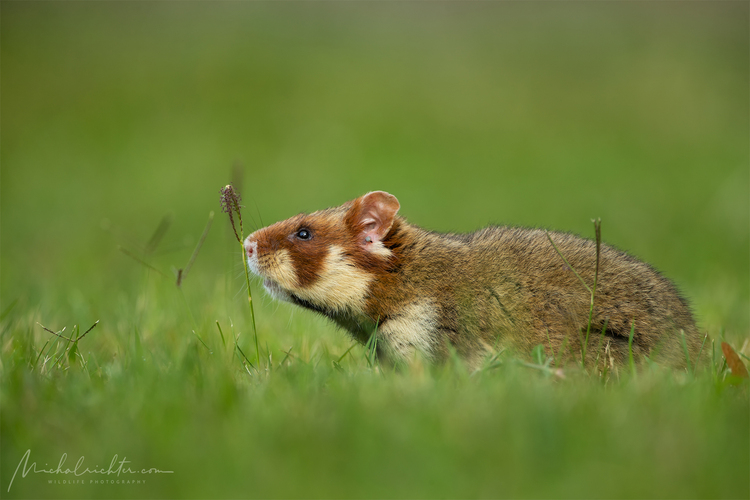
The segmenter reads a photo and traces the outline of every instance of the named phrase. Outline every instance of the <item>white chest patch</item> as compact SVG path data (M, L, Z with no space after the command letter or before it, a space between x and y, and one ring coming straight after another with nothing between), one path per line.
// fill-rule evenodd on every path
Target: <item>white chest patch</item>
M430 300L423 300L406 305L396 316L392 317L379 328L379 333L384 343L383 347L389 356L409 362L415 354L419 353L429 359L434 357L435 330L438 324L436 308Z

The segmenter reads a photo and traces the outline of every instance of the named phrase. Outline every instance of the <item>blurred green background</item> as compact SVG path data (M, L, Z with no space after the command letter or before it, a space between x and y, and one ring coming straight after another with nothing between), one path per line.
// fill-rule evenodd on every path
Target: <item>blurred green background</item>
M339 204L372 189L389 190L401 200L403 214L413 222L436 230L469 231L490 223L543 226L592 236L591 218L602 217L605 240L652 263L676 281L694 303L704 328L748 333L749 218L747 5L741 2L471 3L62 2L9 2L2 5L2 300L27 294L37 300L50 291L77 289L89 297L119 289L133 271L101 226L113 227L145 241L164 213L176 214L171 237L197 239L209 210L217 210L217 190L229 181L233 163L245 165L244 197L249 214L267 224L293 214ZM209 244L199 262L201 272L215 271L216 256Z
M744 2L75 2L1 2L0 35L1 143L0 154L0 312L13 305L32 338L44 343L35 320L54 328L101 321L95 343L102 365L126 355L133 323L156 352L192 340L183 304L144 286L144 268L118 250L119 245L139 254L164 215L172 213L172 225L150 263L164 270L185 265L211 211L219 211L219 189L233 179L233 166L242 165L245 220L257 226L340 203L374 189L395 193L409 221L437 231L470 231L491 223L547 227L593 236L592 218L602 218L604 240L649 262L674 280L693 304L701 329L741 345L750 331L750 241L749 6ZM200 327L211 328L219 313L244 315L242 268L224 216L220 212L184 287L187 300ZM349 345L345 337L323 321L266 300L255 283L260 330L273 348L307 349L307 328L339 354ZM475 490L468 495L577 495L574 483L557 490ZM6 422L42 411L6 390ZM34 443L50 436L28 427L3 427L5 444L12 430L23 429ZM181 427L173 439L195 437L193 424ZM334 496L351 496L355 490L342 486L341 490L318 490ZM12 352L12 335L3 336L4 352ZM14 457L27 445L10 440ZM278 496L268 483L259 496ZM185 494L185 487L150 494ZM159 314L162 320L144 324L140 319ZM389 496L388 490L374 488L370 495ZM462 490L447 488L446 496L462 496ZM150 374L149 383L159 386L160 375ZM64 398L46 409L62 409ZM242 411L231 416L239 427ZM212 496L210 487L194 494ZM405 496L421 496L406 487Z

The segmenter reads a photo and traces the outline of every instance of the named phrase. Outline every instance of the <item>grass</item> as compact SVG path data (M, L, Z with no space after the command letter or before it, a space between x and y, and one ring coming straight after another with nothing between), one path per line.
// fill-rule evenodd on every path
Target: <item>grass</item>
M162 3L1 2L0 12L0 88L2 92L0 179L0 490L3 498L449 497L748 498L750 479L748 382L733 375L719 346L724 340L740 354L730 364L748 363L746 341L750 335L750 211L748 5L742 2L576 3ZM334 205L376 188L396 194L409 221L439 231L470 231L492 222L536 226L594 236L589 220L600 217L606 225L603 241L641 257L673 279L694 307L710 362L675 373L648 364L589 374L574 364L560 368L539 349L523 361L500 352L473 374L455 360L437 368L419 364L393 372L374 362L375 336L369 346L357 345L316 315L274 302L250 279L257 330L248 307L246 278L232 230L223 216L207 226L207 215L219 208L217 190L232 180L243 194L249 230L298 213ZM115 455L133 469L158 468L171 474L132 475L142 484L60 484L73 476L39 473L10 479L27 449L38 468L75 467L108 468Z
M51 479L71 479L39 474L16 478L8 498L45 497L416 497L497 496L526 497L742 497L747 490L748 384L728 377L726 369L705 367L699 375L669 373L653 366L633 378L626 370L601 379L569 366L563 379L541 366L504 358L471 375L455 363L440 367L419 366L393 372L370 365L370 354L362 347L311 339L317 332L298 319L287 326L306 334L283 359L282 349L270 347L270 356L257 362L262 369L245 369L255 362L248 318L232 324L240 338L236 347L214 328L201 331L208 350L191 337L147 338L139 345L132 342L108 355L98 334L106 331L103 323L81 341L75 357L64 340L48 346L42 355L33 340L39 328L13 321L16 330L31 333L17 336L5 350L3 392L3 489L27 448L35 461L55 467L65 452L70 468L83 455L86 466L107 466L114 455L128 459L134 468L153 467L174 473L147 477L147 486L48 484ZM169 332L169 315L155 315L148 329ZM162 295L171 294L163 284L153 283ZM270 331L263 312L260 331Z

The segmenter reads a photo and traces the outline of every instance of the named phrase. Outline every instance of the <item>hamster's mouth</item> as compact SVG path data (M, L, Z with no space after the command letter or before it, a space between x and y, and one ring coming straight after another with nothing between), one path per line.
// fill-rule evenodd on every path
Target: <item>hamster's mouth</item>
M263 284L266 291L274 298L278 300L290 302L292 301L290 293L283 288L275 281L269 278L265 278Z

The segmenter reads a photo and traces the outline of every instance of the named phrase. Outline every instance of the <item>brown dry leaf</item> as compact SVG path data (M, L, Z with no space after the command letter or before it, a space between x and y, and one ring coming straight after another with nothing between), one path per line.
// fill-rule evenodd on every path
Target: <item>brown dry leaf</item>
M738 355L730 345L725 342L722 342L721 346L724 356L731 371L732 375L743 378L750 378L750 374Z

